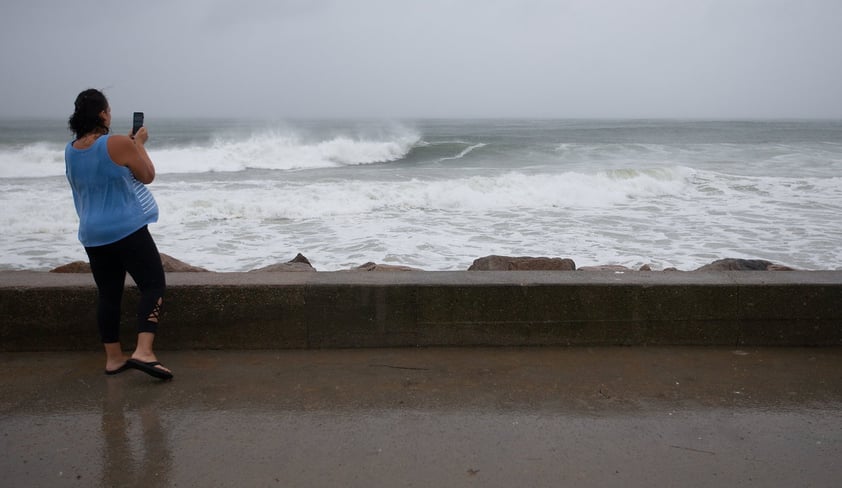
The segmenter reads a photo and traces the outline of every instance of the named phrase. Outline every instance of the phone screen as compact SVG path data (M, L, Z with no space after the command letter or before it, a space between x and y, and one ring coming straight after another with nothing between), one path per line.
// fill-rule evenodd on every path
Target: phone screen
M136 134L139 129L143 126L144 120L144 112L134 112L133 117L132 135Z

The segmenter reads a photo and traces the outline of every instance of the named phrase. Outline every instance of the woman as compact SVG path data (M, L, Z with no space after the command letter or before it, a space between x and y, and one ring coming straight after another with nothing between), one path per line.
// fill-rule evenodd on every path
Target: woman
M145 186L155 178L155 168L144 146L149 136L144 126L134 135L110 135L111 113L106 97L99 90L89 89L80 93L75 102L75 110L68 122L75 139L67 144L65 152L66 174L72 190L76 210L80 220L78 236L88 255L94 279L98 289L97 321L106 356L105 374L112 375L134 368L161 379L172 379L172 372L158 362L153 349L165 287L165 277L159 253L146 226L158 220L158 210L155 200ZM137 346L130 358L123 353L119 339L121 307L126 271L132 276L141 293L137 314Z

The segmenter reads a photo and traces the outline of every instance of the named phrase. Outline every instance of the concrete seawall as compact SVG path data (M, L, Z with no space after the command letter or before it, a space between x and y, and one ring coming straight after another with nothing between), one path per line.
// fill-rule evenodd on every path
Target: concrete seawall
M842 271L744 272L515 272L400 272L236 273L170 273L158 350L215 349L279 349L436 346L661 345L842 346ZM99 349L95 316L96 289L89 274L56 274L41 272L0 272L0 351L66 351ZM133 311L137 292L131 285L125 290L123 339L127 347L133 340Z

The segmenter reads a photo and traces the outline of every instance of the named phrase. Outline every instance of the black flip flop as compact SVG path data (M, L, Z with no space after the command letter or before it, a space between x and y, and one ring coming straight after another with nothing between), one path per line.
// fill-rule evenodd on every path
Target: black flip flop
M133 365L129 364L128 359L122 366L114 370L105 370L105 374L108 375L116 375L125 371L133 368Z
M130 367L137 369L151 376L161 379L172 379L173 377L172 373L166 371L155 367L162 364L158 361L150 362L146 362L135 359L129 359L126 365L131 365Z

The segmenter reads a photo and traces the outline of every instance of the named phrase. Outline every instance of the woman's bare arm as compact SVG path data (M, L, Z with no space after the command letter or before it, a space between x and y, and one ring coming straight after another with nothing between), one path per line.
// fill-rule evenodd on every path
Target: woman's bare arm
M148 139L148 133L146 127L142 127L133 138L131 136L115 135L108 139L108 149L109 155L114 162L122 166L128 167L136 179L145 184L151 183L155 177L155 168L145 148L145 143Z

